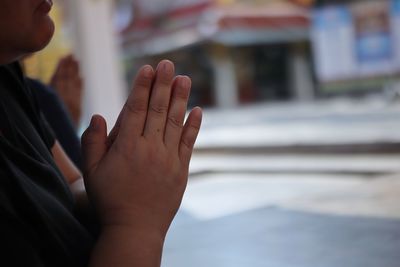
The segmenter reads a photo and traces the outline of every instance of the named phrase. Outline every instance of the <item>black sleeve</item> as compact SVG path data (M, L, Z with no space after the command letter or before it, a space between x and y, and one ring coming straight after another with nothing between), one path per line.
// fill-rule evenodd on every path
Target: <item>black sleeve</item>
M51 149L53 147L57 138L56 139L56 135L53 130L46 118L44 114L41 111L39 114L40 118L40 122L44 137L45 141Z
M76 133L71 119L62 101L54 91L46 85L36 80L30 79L28 77L27 81L31 89L40 113L42 113L42 128L44 128L45 137L53 146L55 137L60 143L66 153L78 168L82 170L82 163L80 145L80 141Z

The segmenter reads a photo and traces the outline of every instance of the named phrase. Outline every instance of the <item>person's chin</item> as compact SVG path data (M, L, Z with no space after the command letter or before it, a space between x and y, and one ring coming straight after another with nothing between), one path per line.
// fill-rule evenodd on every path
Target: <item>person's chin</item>
M49 17L48 20L41 25L40 29L41 30L36 32L35 36L34 41L32 44L31 51L28 52L36 52L41 50L45 48L50 42L54 34L55 30L55 26L53 22Z

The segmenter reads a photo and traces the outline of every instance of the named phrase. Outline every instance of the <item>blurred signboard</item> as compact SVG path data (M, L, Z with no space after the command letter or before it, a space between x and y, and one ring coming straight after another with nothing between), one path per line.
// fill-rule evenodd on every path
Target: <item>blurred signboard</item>
M332 6L326 8L315 10L313 15L312 38L318 78L322 81L327 81L350 78L356 71L356 66L353 57L353 51L354 43L353 36L352 21L350 9L345 6Z
M353 80L400 74L400 0L383 0L381 1L368 1L350 5L340 5L324 7L314 10L313 15L312 37L314 54L318 79L322 82L329 82Z
M393 36L394 45L395 45L394 53L396 60L397 68L400 69L400 1L398 0L392 2L391 14L392 20Z

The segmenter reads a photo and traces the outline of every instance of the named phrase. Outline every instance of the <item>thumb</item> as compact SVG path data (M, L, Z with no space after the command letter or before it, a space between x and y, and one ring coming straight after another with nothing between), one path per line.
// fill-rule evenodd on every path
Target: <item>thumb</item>
M82 136L81 140L82 148L84 163L84 168L85 176L90 175L94 170L101 160L105 154L107 150L107 128L105 119L99 115L94 115L91 120L89 127L85 131Z

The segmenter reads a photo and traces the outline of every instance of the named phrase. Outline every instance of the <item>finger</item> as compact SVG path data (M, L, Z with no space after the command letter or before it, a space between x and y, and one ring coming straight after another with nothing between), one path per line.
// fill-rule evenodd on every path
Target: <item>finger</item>
M202 118L202 112L201 108L197 107L191 111L187 120L184 126L182 136L180 141L180 145L179 154L181 161L188 166L193 150L194 145L198 135L200 129Z
M70 69L74 76L75 75L79 75L79 64L77 60L72 56L70 58Z
M147 65L142 68L135 79L133 88L124 106L124 110L121 121L121 125L119 131L118 137L120 136L125 140L130 140L134 136L141 136L143 132L147 115L149 99L151 88L153 81L154 75L154 71L152 67Z
M74 93L76 93L80 94L83 89L83 81L80 75L78 73L73 81L72 81Z
M123 108L120 113L114 126L110 132L107 139L107 146L109 147L113 144L115 140L118 135L121 124L123 114L125 110L125 108Z
M157 68L156 75L156 79L151 93L151 97L148 110L148 114L145 127L144 134L145 137L153 137L158 138L161 142L164 136L165 124L167 116L171 93L171 89L174 77L174 66L172 62L167 60L162 60Z
M69 56L62 58L59 62L54 76L57 80L58 81L63 81L67 79L68 79L68 74Z
M81 140L82 144L82 148L84 159L84 169L86 174L90 174L97 166L105 154L107 150L106 139L107 141L107 130L106 123L103 117L99 115L94 115L92 118L89 126L83 134Z
M172 94L170 106L168 114L165 132L164 141L165 145L170 149L175 149L178 151L179 147L179 143L181 138L186 109L190 91L191 81L189 77L185 76L178 76L175 80L174 85L172 90Z
M56 67L50 82L54 87L56 87L55 85L57 84L59 79L60 79L61 74L61 70L63 63L65 60L65 58L61 58L58 63Z
M65 63L64 73L63 73L65 78L70 79L74 76L75 72L75 64L72 58L73 57L68 57Z

